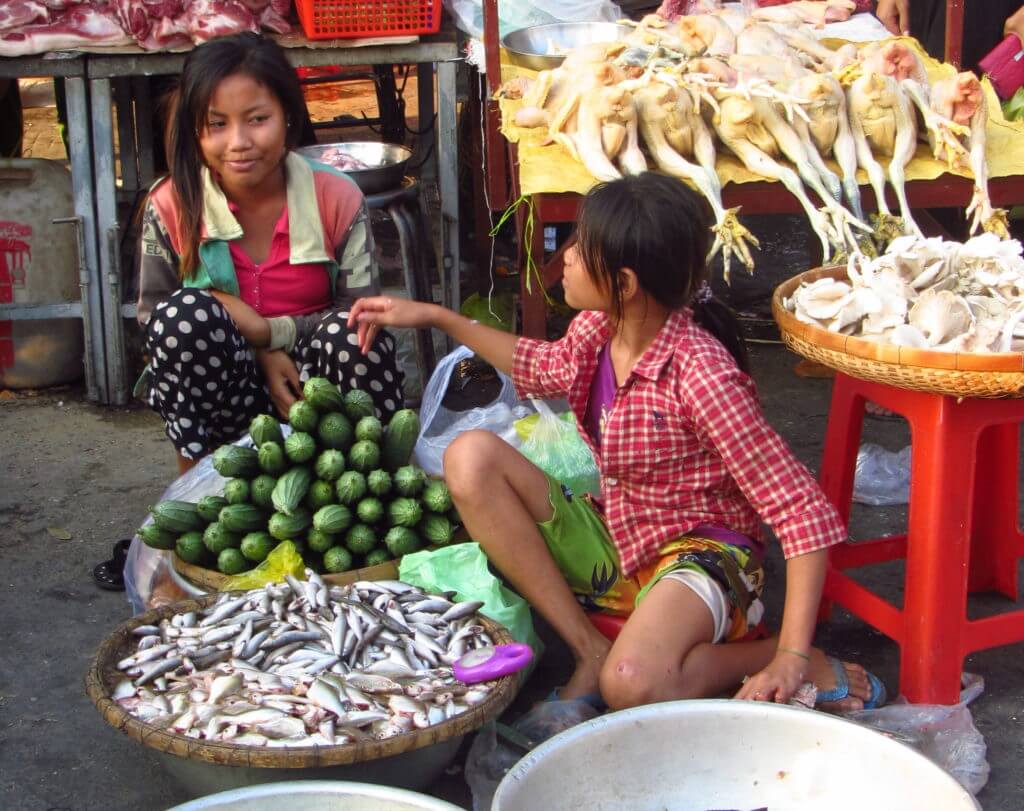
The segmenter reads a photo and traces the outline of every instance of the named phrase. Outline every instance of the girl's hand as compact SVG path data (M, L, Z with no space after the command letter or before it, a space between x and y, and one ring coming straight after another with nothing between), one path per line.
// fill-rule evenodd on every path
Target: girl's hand
M801 658L788 653L778 652L770 664L762 671L747 679L734 698L757 701L773 701L777 703L786 703L805 680L804 672L808 663Z
M1020 6L1022 7L1010 17L1007 20L1004 27L1004 35L1015 34L1024 42L1024 6Z
M428 328L432 326L432 318L436 305L387 296L376 296L357 300L349 312L348 327L356 326L360 349L365 355L370 349L379 327L388 326L411 328Z
M879 20L893 35L906 35L910 33L910 0L878 0L875 15Z
M300 398L302 389L296 364L288 354L282 350L256 350L255 356L264 376L272 402L283 419L287 420L290 407Z

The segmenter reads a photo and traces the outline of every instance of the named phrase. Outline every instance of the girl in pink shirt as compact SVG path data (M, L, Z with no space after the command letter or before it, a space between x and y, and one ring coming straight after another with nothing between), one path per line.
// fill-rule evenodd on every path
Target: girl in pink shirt
M254 416L276 410L285 419L308 377L325 376L345 390L357 388L370 392L379 415L386 419L403 406L401 377L397 368L393 336L375 333L371 351L357 353L357 336L347 325L347 307L355 297L378 290L373 240L362 192L344 174L294 153L306 111L299 83L278 45L256 34L245 33L214 40L191 52L185 62L168 131L170 176L154 185L143 213L139 255L140 270L139 321L146 329L148 364L145 394L150 405L163 416L182 472L217 446L242 434Z

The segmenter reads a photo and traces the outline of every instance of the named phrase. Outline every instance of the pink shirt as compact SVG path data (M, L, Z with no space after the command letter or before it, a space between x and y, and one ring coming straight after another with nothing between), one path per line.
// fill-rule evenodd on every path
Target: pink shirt
M230 253L235 267L241 299L265 317L301 315L329 308L332 304L329 276L324 266L318 263L291 264L287 205L275 226L267 259L259 264L254 263L237 240L229 242ZM237 213L239 207L229 202L231 213Z

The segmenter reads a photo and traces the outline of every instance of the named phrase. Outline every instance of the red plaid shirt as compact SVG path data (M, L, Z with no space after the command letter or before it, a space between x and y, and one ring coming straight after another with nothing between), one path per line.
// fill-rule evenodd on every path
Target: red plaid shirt
M762 518L779 538L787 559L843 542L847 535L837 512L804 466L764 419L751 378L739 370L730 354L715 338L694 323L689 310L672 313L624 384L617 389L598 449L585 429L580 431L593 452L600 471L605 519L626 577L654 561L661 546L702 524L718 524L760 540ZM520 337L514 353L512 378L521 397L565 397L582 427L600 350L611 337L607 314L586 310L574 319L564 337L555 343Z

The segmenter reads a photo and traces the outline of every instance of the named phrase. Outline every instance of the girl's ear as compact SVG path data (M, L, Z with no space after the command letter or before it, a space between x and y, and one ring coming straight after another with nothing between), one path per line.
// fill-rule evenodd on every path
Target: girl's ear
M621 294L621 299L623 303L630 301L639 291L639 284L637 276L634 270L628 267L624 267L619 270L619 287Z

